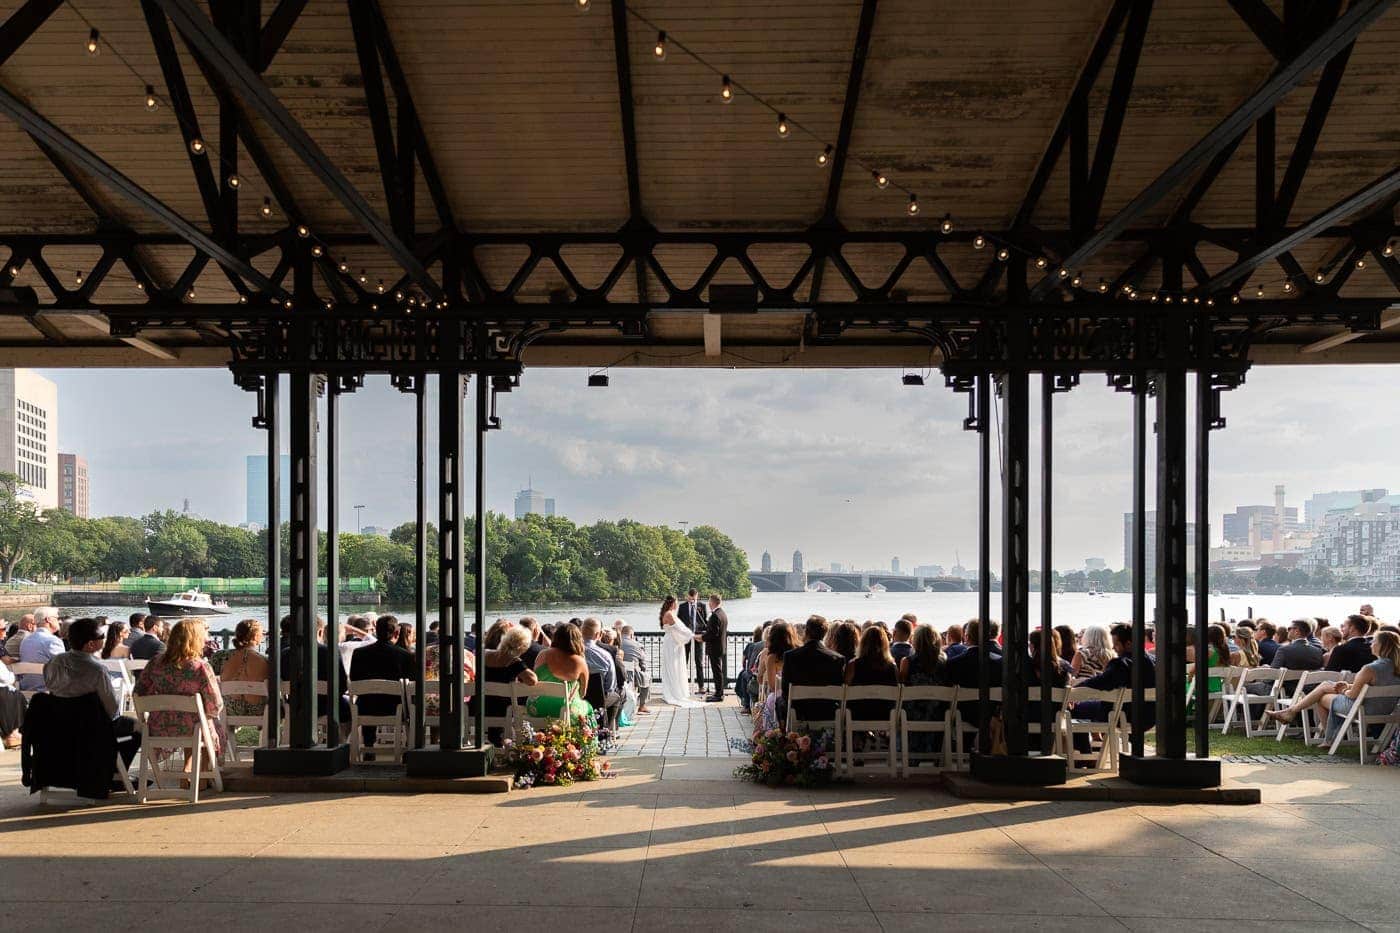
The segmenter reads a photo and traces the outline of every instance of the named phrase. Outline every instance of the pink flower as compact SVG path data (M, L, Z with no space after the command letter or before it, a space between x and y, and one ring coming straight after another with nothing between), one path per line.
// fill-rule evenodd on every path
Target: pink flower
M816 769L826 770L829 766L829 761L826 756L822 756L816 760L815 765Z
M786 757L788 761L795 764L798 760L798 756L797 751L791 750L786 753Z
M807 736L802 736L798 741L799 748L804 752L809 750L811 746L811 739Z

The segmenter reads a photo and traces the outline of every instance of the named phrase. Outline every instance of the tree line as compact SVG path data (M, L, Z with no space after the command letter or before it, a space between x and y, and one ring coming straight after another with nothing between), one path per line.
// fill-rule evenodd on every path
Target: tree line
M748 557L726 534L711 526L698 526L686 532L624 519L581 526L564 517L531 515L518 520L487 513L487 600L493 604L564 601L645 600L695 587L731 598L749 596ZM123 576L258 577L266 575L267 534L167 510L135 517L80 518L60 509L40 512L20 495L20 480L13 474L0 472L0 574L6 583L17 577L62 581L111 581ZM416 525L410 521L395 528L386 536L340 533L340 576L375 578L391 603L407 603L414 599ZM429 601L437 599L438 544L436 527L429 524L427 545ZM474 519L467 519L464 537L468 567L474 567ZM280 530L283 571L289 565L289 530L285 523ZM319 568L326 567L326 536L320 535ZM476 580L468 574L465 592L474 593Z

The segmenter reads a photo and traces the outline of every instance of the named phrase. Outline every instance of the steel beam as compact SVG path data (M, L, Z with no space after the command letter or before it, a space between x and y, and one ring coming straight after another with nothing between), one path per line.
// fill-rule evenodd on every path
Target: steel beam
M269 16L261 29L256 70L261 73L266 71L281 48L288 35L307 5L307 0L281 0Z
M1184 367L1159 372L1156 378L1157 488L1156 531L1156 745L1158 758L1186 758L1186 647L1188 639L1186 581L1187 460L1186 455L1186 371Z
M1146 550L1147 422L1146 418L1148 387L1146 380L1135 379L1132 386L1133 415L1132 420L1132 502L1133 514L1131 570L1132 590L1132 661L1131 678L1132 700L1130 749L1132 755L1141 758L1144 754L1145 728L1145 675L1146 589L1147 579Z
M267 435L267 472L266 489L268 506L267 523L267 579L269 661L268 746L275 748L281 745L281 683L291 672L281 671L281 658L284 645L281 635L281 522L281 488L285 478L281 476L281 455L280 376L275 373L262 377L264 400L263 416Z
M421 373L414 378L415 440L415 534L414 538L415 566L414 589L417 639L415 657L417 675L415 681L415 707L418 714L415 723L414 748L421 749L426 747L426 719L427 713L425 700L428 597L428 557L427 544L428 530L427 453L428 431L427 374Z
M441 751L454 751L465 748L463 679L465 614L464 609L465 578L467 564L464 543L463 497L464 493L463 397L467 386L463 373L444 371L439 378L438 464L439 468L439 638L440 709L439 726Z
M1260 118L1322 62L1331 58L1348 45L1369 25L1386 12L1395 0L1355 0L1347 11L1286 63L1209 132L1190 148L1093 234L1081 242L1063 260L1060 266L1072 270L1079 269L1166 195ZM1042 299L1059 286L1059 276L1052 274L1046 276L1031 289L1031 299Z
M1056 661L1052 638L1053 614L1052 597L1054 589L1052 556L1053 544L1053 400L1055 389L1055 377L1049 373L1043 373L1041 380L1041 580L1040 588L1041 660L1039 678L1041 688L1040 719L1041 755L1051 755L1054 747L1056 709L1050 698Z
M1028 730L1025 716L1028 673L1029 573L1030 462L1029 433L1029 374L1023 368L1002 374L1002 477L1003 495L1002 550L1003 703L1001 709L1008 755L1025 756L1028 750Z
M293 749L309 749L317 744L317 684L318 680L317 635L317 573L318 541L317 490L318 376L304 372L290 375L290 481L289 562L289 613L291 617L290 650L292 662L290 702L290 744Z
M406 156L411 162L412 152L396 152L393 128L378 55L373 21L366 0L348 0L348 6L361 77L387 205L394 230L402 236L409 227L400 175L400 159Z
M1263 0L1228 0L1230 5L1259 40L1278 61L1285 61L1289 58L1293 43L1284 24Z
M27 0L0 25L0 65L4 64L48 19L63 4L63 0Z
M995 642L988 634L987 627L991 619L991 544L991 434L992 428L991 405L992 380L988 374L982 373L975 377L978 436L978 617L979 621L978 654L977 749L984 754L989 748L991 664L986 648Z
M1097 139L1093 162L1087 179L1086 200L1082 213L1086 229L1092 229L1096 224L1100 213L1133 87L1153 5L1152 0L1135 0L1128 18L1120 46L1114 74Z
M491 378L479 373L476 379L474 513L474 538L472 550L472 571L474 578L473 627L475 651L475 670L482 672L486 671L484 638L486 627L488 569L487 538L488 514L486 500L486 436L492 425L490 410L492 393ZM474 714L475 748L484 750L490 747L485 730L485 676L478 676L475 681Z
M340 564L339 529L339 501L340 485L339 462L340 422L339 410L342 379L328 379L326 394L325 496L326 554L326 644L331 664L325 675L328 698L339 698L349 685L340 683L340 654L338 646L340 605L339 592ZM327 743L336 744L340 734L339 702L327 702Z
M413 252L378 215L329 157L316 143L261 79L191 0L155 0L165 11L176 28L240 98L259 115L394 260L434 301L444 298L442 291Z
M1210 546L1209 523L1209 452L1214 392L1211 373L1207 368L1196 372L1195 412L1194 541L1194 573L1195 595L1194 604L1196 677L1194 736L1196 757L1201 760L1209 756L1209 711L1207 666L1208 646L1207 629L1211 621L1209 617L1209 552ZM1222 659L1222 666L1228 665L1228 659ZM1246 705L1245 716L1251 715Z

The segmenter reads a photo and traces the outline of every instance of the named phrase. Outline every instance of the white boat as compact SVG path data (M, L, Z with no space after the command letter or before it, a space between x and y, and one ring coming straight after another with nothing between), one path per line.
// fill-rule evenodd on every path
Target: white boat
M1096 588L1091 586L1088 590L1087 595L1091 597L1099 596L1099 594Z
M1287 597L1293 596L1291 590L1287 589L1280 595Z
M162 600L147 600L148 611L154 616L194 616L210 614L227 614L232 611L224 600L216 602L207 594L195 589L191 589Z

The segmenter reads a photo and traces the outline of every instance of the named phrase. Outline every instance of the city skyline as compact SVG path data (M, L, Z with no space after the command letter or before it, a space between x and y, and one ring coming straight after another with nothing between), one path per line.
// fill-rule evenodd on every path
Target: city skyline
M967 400L935 384L909 389L890 371L783 372L614 370L610 389L588 389L582 371L531 369L519 389L499 402L505 428L488 438L488 507L509 516L523 476L539 481L579 524L622 517L686 528L710 522L735 538L756 568L765 548L784 566L794 547L803 550L807 566L885 567L898 555L903 567L976 563L976 436L961 430ZM223 370L160 372L51 371L65 402L59 447L80 450L102 482L92 488L91 514L137 514L180 506L185 497L204 516L234 524L244 521L246 456L266 453L266 437L249 426L254 398L236 389ZM1287 484L1296 507L1309 495L1334 490L1396 487L1383 470L1400 417L1379 406L1339 418L1340 402L1400 387L1400 375L1375 367L1255 368L1247 385L1221 399L1230 427L1212 434L1212 542L1221 542L1221 515L1239 505L1268 503L1275 484ZM1056 568L1077 569L1094 556L1116 563L1121 553L1122 513L1130 508L1128 397L1087 384L1056 398ZM355 528L354 504L364 504L363 524L387 528L413 519L413 441L410 401L377 378L342 403L341 528ZM190 453L156 454L150 439L179 433L192 423L219 443ZM993 560L999 564L998 516L993 514ZM1033 521L1032 560L1039 561L1037 521ZM1037 481L1032 483L1033 517L1039 514Z

